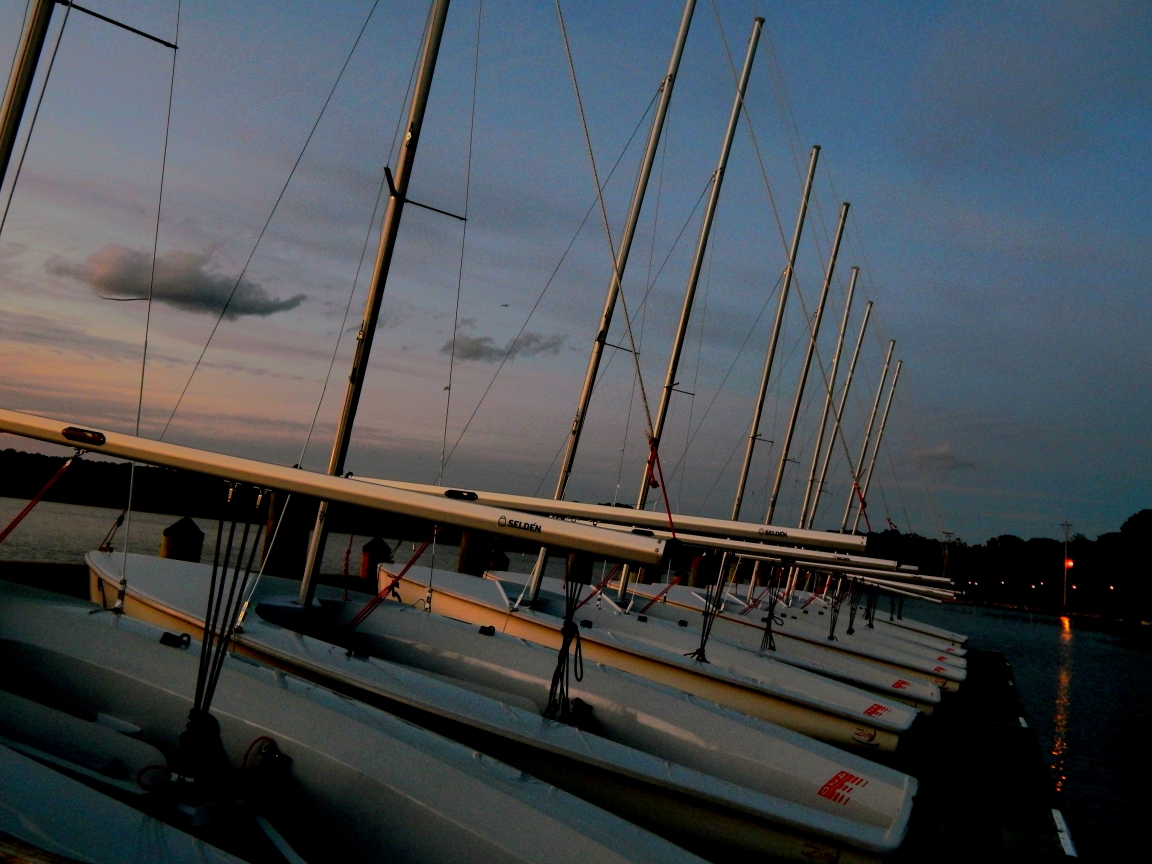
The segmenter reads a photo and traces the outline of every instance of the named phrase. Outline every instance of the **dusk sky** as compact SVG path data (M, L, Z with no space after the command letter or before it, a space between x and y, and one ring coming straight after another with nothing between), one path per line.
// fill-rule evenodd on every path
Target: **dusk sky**
M1141 2L959 3L699 2L624 286L650 403L657 402L699 225L703 195L714 167L754 15L767 20L727 174L682 365L676 394L661 454L675 511L728 515L810 147L822 146L821 164L743 516L763 517L794 391L841 201L853 205L775 521L795 525L851 265L862 269L848 333L854 338L866 300L876 305L815 527L837 529L849 489L845 446L855 460L889 338L904 366L868 507L872 525L980 541L991 535L1058 536L1062 520L1093 537L1152 504L1152 294L1152 6ZM478 0L455 0L451 8L409 197L470 218L460 269L462 222L407 208L348 465L357 474L435 482L440 466L458 275L462 273L444 482L550 496L610 274L609 248L597 209L593 182L554 3L493 0ZM0 406L123 431L134 429L146 303L151 265L171 64L170 50L75 11L70 14L0 242ZM326 464L379 233L378 189L393 146L428 7L424 0L380 0L164 439L289 464L298 462L338 339L336 362L303 463L319 471ZM183 2L143 404L142 435L159 437L373 3ZM648 109L666 69L683 3L562 3L598 169L605 188L613 244L618 240L651 115ZM644 420L629 355L609 350L567 497L588 501L634 501L646 454ZM87 0L92 9L169 40L176 34L174 1ZM58 6L0 207L4 205L65 9ZM0 0L0 57L13 57L26 2ZM474 69L476 98L470 196L466 196ZM508 358L462 439L461 433L506 354ZM626 342L622 309L608 342ZM2 435L0 446L37 447Z

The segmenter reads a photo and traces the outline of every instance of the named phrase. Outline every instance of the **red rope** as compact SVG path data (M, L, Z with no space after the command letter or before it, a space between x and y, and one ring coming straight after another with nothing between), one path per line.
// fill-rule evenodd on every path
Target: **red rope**
M661 464L659 458L657 445L654 441L650 441L651 447L648 470L649 478L654 480L653 471L653 466L659 474L659 484L664 502L672 539L676 539L676 533L670 508L670 504L667 492L667 486L664 480Z
M348 630L353 630L369 616L387 597L398 583L412 567L432 542L438 532L438 528L436 528L429 539L424 542L399 573L391 579L387 585L360 610L348 625Z
M575 606L574 611L579 609L602 591L609 582L621 568L622 564L616 564L608 574L587 597Z
M77 454L67 460L44 486L0 533L0 544L6 539L41 500L67 470L79 454Z
M857 483L854 482L853 487L859 500L860 504L861 515L864 517L869 534L873 532L872 531L866 508L866 504L861 491Z
M771 588L771 585L766 585L758 596L744 607L738 614L743 616L748 614L749 611L758 606L760 602Z
M680 578L678 575L642 609L638 614L645 614L651 606L660 601L667 593L673 587L680 582Z

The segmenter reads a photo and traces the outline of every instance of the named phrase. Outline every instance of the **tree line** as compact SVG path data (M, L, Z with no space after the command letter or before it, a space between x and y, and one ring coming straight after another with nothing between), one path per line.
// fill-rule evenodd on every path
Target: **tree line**
M922 573L948 576L969 602L1020 606L1054 612L1064 610L1152 620L1152 561L1145 554L1152 536L1152 508L1129 516L1118 531L1101 534L1094 541L1078 533L1069 539L1068 556L1074 563L1068 574L1066 606L1064 586L1064 544L1062 540L1001 535L975 545L958 538L948 542L891 529L868 535L867 555L917 565ZM134 507L141 511L216 519L224 515L228 484L224 480L193 472L138 465L134 482ZM47 494L45 500L121 510L127 503L130 464L85 458L78 460ZM0 496L27 499L36 495L64 462L64 458L7 449L0 452ZM335 506L327 519L330 530L369 536L423 538L431 527L421 522L353 507ZM299 495L291 506L284 546L292 546L289 536L306 545L317 502ZM440 543L459 543L459 531L441 531ZM515 551L534 550L530 543Z
M1024 539L1013 535L999 535L979 544L970 544L959 538L947 542L891 529L870 535L866 554L917 565L924 574L948 576L968 602L1018 606L1054 612L1062 610L1152 621L1152 562L1146 553L1152 536L1152 509L1143 509L1126 519L1118 531L1100 534L1094 541L1079 533L1068 538L1067 559L1071 561L1065 590L1065 547L1063 539L1039 538Z

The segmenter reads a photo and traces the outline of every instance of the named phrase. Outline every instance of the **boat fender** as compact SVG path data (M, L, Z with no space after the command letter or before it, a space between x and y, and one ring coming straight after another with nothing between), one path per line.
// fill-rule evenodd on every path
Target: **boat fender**
M592 620L588 619L582 619L579 623L580 627L587 629L592 628L593 624Z
M479 496L474 492L466 490L449 489L444 492L444 496L451 499L469 501L477 501Z
M491 636L495 635L496 630L494 625L481 625L478 631L480 635Z
M679 619L677 623L679 627L687 627L689 622L685 619Z
M187 649L192 639L188 633L178 634L170 632L164 632L160 638L160 644L170 647L183 649Z

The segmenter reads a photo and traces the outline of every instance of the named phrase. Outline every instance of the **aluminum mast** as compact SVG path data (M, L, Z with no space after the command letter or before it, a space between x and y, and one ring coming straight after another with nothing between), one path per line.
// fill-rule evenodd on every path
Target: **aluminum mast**
M821 468L818 482L814 490L812 502L809 511L807 528L811 528L819 505L836 439L840 432L848 394L862 346L866 330L870 317L873 304L870 300L866 305L858 336L841 394L840 401L835 413L832 433Z
M811 152L807 176L783 280L775 318L767 349L765 363L744 457L738 481L731 517L733 521L738 520L749 473L755 445L759 437L759 428L772 368L782 326L787 301L793 277L800 242L820 150L819 145L814 145Z
M566 447L554 496L557 501L562 498L571 472L612 320L617 299L631 249L651 172L658 149L675 82L697 0L687 0L666 77L661 86L661 95L653 121L619 248L598 330L593 345L579 402Z
M597 334L594 340L576 412L568 438L554 494L554 500L562 500L570 476L596 381L607 338L638 223L651 173L658 150L677 75L696 5L696 0L686 1L666 76L661 84L660 95L619 246ZM547 548L541 547L526 592L527 602L532 603L537 597L547 556Z
M896 342L891 339L886 356L880 380L866 427L860 455L852 475L852 482L840 529L841 533L845 533L853 502L855 501L871 436Z
M55 4L54 0L33 0L28 11L20 41L13 64L2 107L0 107L0 187L3 184L32 84Z
M809 475L804 495L798 527L803 528L806 524L813 488L816 482L820 457L823 448L824 436L828 418L831 409L842 351L853 298L860 269L854 266L851 270L851 275L841 324L833 357L828 376L825 397Z
M362 391L371 348L395 246L444 28L450 0L434 0L422 51L421 64L412 99L406 133L398 156L395 177L390 184L390 197L382 224L381 237L361 327L359 331L343 409L326 473L335 476L343 473L354 421ZM321 501L310 543L298 601L305 606L311 602L315 577L319 574L327 532L324 524L329 502Z
M721 191L727 164L743 106L744 97L750 76L764 20L758 16L754 21L745 59L724 137L718 162L702 222L697 245L691 266L680 318L674 341L658 408L651 432L650 453L657 453L670 404L670 400L677 383L676 377L696 292ZM651 482L650 472L654 460L651 456L646 464L637 498L636 510L644 509Z
M764 522L770 525L774 514L793 436L797 422L808 375L814 353L828 293L833 276L850 206L849 202L843 202L837 228L830 255L830 259L818 306L815 313L808 347L804 361L787 431L780 455L778 468Z
M868 491L874 468L878 455L897 384L902 366L902 359L896 364L891 385L879 428L873 453L866 473L864 477L864 483L860 495L861 500L866 502ZM852 533L855 534L863 511L862 506L857 511L853 526Z

